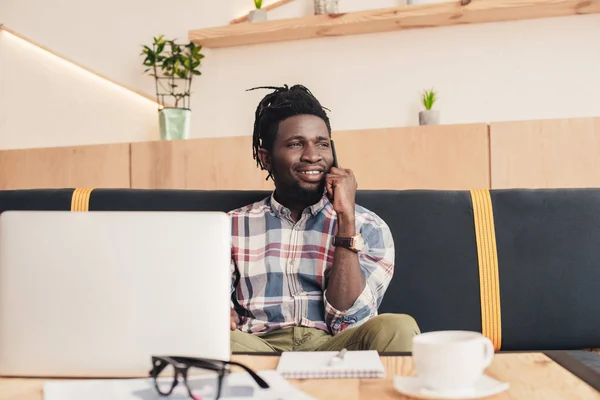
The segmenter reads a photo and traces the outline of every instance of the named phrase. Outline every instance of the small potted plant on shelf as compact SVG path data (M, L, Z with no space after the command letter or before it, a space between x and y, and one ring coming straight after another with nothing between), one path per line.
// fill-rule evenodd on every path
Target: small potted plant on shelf
M142 64L148 68L143 73L149 73L149 76L154 77L156 90L157 101L159 105L159 122L161 139L165 140L189 138L191 122L191 113L190 100L193 77L201 75L199 68L204 57L201 53L202 47L191 42L186 44L178 44L173 40L166 40L163 35L153 38L152 47L144 45L141 55L146 56Z
M314 10L315 14L339 14L339 0L314 0Z
M263 1L261 0L254 0L255 8L255 9L249 12L248 19L249 22L259 22L266 21L267 19L267 13L263 8L262 10L262 5Z
M440 115L439 111L432 109L434 104L438 100L437 93L432 89L423 92L422 97L422 102L426 110L419 112L419 125L438 125L440 122Z

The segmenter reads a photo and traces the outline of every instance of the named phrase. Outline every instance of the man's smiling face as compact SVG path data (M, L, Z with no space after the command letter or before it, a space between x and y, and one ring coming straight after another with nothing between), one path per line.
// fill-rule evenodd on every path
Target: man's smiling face
M329 132L325 123L321 118L311 115L295 115L280 122L276 138L270 155L266 150L261 151L261 158L272 174L277 192L297 196L299 201L317 202L324 193L325 177L333 163L333 155L331 149Z

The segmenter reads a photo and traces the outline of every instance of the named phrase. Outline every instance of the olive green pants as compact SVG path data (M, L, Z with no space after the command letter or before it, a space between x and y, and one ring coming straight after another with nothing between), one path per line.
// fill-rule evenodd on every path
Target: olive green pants
M402 314L383 314L369 320L357 327L348 329L334 336L316 328L298 327L286 328L259 335L245 333L238 330L231 332L231 351L236 353L261 352L307 351L338 351L344 348L351 350L376 350L382 352L412 352L412 338L421 331L412 317Z

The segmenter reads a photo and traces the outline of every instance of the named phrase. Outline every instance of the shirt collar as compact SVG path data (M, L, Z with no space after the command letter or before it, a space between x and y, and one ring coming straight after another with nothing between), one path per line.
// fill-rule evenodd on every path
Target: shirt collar
M313 216L315 216L320 213L323 209L331 204L326 194L325 190L323 194L318 202L304 209L302 214L309 213ZM270 206L272 210L277 216L282 217L291 217L291 210L284 206L275 199L275 191L273 191L270 197Z

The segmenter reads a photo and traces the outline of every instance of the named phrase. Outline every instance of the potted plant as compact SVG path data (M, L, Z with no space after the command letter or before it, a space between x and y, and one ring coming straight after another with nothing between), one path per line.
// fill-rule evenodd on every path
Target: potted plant
M159 122L161 139L165 140L189 138L191 119L190 94L193 77L201 75L199 68L204 57L201 53L202 47L190 42L186 44L178 44L173 40L166 40L163 35L153 38L152 47L144 45L141 55L146 56L142 64L148 68L143 72L155 78L156 95L159 106Z
M254 0L255 8L255 9L249 12L248 19L249 22L257 22L266 21L267 19L267 13L266 11L262 9L262 5L263 1L261 0Z
M440 122L440 115L439 111L432 109L434 104L438 99L436 92L432 89L428 91L426 90L422 95L422 102L426 110L419 112L419 121L420 125L438 125Z
M315 14L339 14L339 0L314 0L314 8Z

